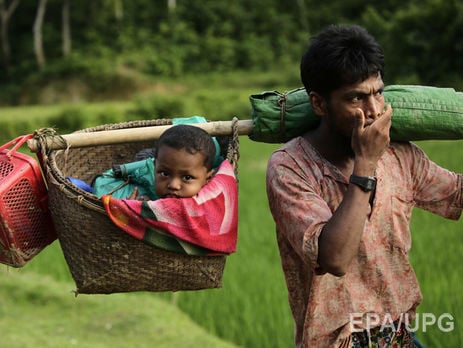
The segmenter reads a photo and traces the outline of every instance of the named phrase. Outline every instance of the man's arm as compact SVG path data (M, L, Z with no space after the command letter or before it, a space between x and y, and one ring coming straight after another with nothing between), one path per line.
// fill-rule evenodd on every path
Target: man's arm
M337 276L344 276L351 262L358 253L359 244L363 233L365 222L370 211L369 201L371 192L366 192L354 184L350 184L340 204L329 221L325 225L319 237L319 244L318 263L323 270ZM355 121L352 138L352 147L355 155L354 162L353 175L362 176L374 176L377 162L389 144L389 130L391 123L392 110L389 104L385 112L369 126L364 127L365 122L363 113L359 108Z

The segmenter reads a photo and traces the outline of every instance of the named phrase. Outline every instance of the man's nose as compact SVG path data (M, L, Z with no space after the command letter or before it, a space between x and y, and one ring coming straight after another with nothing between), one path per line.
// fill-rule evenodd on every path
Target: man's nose
M366 117L368 118L377 119L381 114L383 107L383 105L372 95L371 95L367 98L364 112Z

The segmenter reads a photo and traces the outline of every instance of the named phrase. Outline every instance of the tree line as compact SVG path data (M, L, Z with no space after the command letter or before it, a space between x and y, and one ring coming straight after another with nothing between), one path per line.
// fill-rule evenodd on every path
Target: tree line
M261 0L257 1L235 0L102 0L98 1L42 0L0 0L1 62L0 80L4 83L12 83L35 76L47 76L90 75L125 67L150 75L179 76L186 73L202 73L210 71L232 71L236 69L264 70L297 63L310 35L330 23L355 23L365 26L386 49L386 82L391 83L415 83L463 87L460 75L463 69L463 2L456 0L387 0L382 1L332 0L317 1L313 0Z

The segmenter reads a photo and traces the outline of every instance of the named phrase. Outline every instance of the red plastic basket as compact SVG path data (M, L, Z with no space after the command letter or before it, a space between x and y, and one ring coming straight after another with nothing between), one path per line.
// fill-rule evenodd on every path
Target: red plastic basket
M33 158L24 154L15 151L33 135L19 137L0 147L0 262L14 267L21 267L57 238L48 206L47 188L37 161ZM15 144L11 151L6 149Z

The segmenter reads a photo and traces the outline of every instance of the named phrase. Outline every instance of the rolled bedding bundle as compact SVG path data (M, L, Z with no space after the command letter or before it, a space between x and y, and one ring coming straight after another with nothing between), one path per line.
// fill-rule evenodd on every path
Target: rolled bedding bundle
M390 85L385 88L384 92L385 100L393 107L393 114L390 134L392 141L441 140L450 140L463 139L463 93L450 88L443 88L414 85ZM320 121L318 116L313 111L309 101L307 93L303 87L282 93L275 91L269 91L251 95L250 100L252 109L253 129L252 133L249 137L255 141L269 143L283 143L308 131L317 127Z

